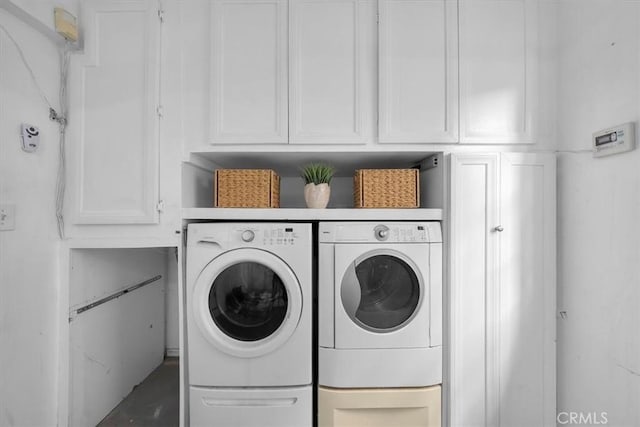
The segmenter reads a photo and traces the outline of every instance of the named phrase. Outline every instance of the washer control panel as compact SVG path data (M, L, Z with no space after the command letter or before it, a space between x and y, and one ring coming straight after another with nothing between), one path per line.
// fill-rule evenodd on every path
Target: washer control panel
M297 244L300 236L294 224L290 225L275 226L271 225L267 226L262 226L255 224L247 224L246 227L239 226L235 230L234 234L238 240L251 246L293 246Z
M234 248L262 248L266 250L277 249L298 251L313 245L311 224L307 223L225 223L196 223L188 224L187 231L187 247L206 247L213 251L226 250Z

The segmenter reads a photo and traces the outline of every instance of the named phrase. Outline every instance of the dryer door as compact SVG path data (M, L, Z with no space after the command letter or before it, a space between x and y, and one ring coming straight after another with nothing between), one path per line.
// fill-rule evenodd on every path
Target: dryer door
M429 245L414 244L386 245L350 244L352 245L336 245L335 256L335 272L336 324L335 328L336 348L405 348L429 346L429 285L428 281Z
M241 248L224 253L210 262L204 269L196 281L192 302L195 321L206 338L221 351L238 357L257 357L273 351L282 345L294 332L300 319L302 308L302 295L300 285L293 271L278 257L266 251L249 248Z

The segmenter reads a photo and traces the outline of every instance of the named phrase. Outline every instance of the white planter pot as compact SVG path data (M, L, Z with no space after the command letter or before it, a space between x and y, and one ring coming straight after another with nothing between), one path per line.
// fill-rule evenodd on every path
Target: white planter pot
M305 185L304 192L305 201L308 208L322 209L326 207L329 201L330 195L330 189L329 185L325 183L316 185L316 184L311 183Z

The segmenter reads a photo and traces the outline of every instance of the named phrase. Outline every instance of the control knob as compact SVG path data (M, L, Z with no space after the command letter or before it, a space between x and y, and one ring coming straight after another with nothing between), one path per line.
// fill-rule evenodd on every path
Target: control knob
M255 237L255 233L251 230L244 230L241 235L241 239L245 242L249 242L253 241Z
M376 239L380 241L384 241L388 239L389 235L389 228L383 225L379 225L374 228L374 232Z

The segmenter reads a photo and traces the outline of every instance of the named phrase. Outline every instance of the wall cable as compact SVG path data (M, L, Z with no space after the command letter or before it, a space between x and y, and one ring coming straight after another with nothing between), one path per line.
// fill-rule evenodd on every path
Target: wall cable
M23 51L18 43L4 26L0 23L0 28L12 43L16 49L24 65L28 71L32 81L34 85L38 91L40 96L47 105L48 105L49 109L53 109L51 104L46 95L38 83L34 73L27 61Z
M554 153L559 154L580 154L593 153L593 150L591 149L581 149L577 150L555 150Z
M70 43L66 41L60 55L60 84L59 89L60 117L56 114L55 110L50 109L50 119L58 121L59 127L59 160L56 181L55 213L58 230L58 234L61 240L65 238L64 218L64 202L66 190L66 132L68 108L67 90L68 76L68 71L70 59Z
M59 95L60 111L59 113L54 109L45 93L39 84L33 70L29 64L23 51L19 44L4 26L0 23L0 30L4 33L14 46L23 64L27 70L32 81L40 96L49 109L49 119L57 122L59 126L59 162L56 180L55 199L55 212L58 234L61 240L65 238L64 229L64 201L66 186L66 157L65 152L66 130L68 106L67 95L68 70L71 50L69 40L66 41L60 55L60 78Z

